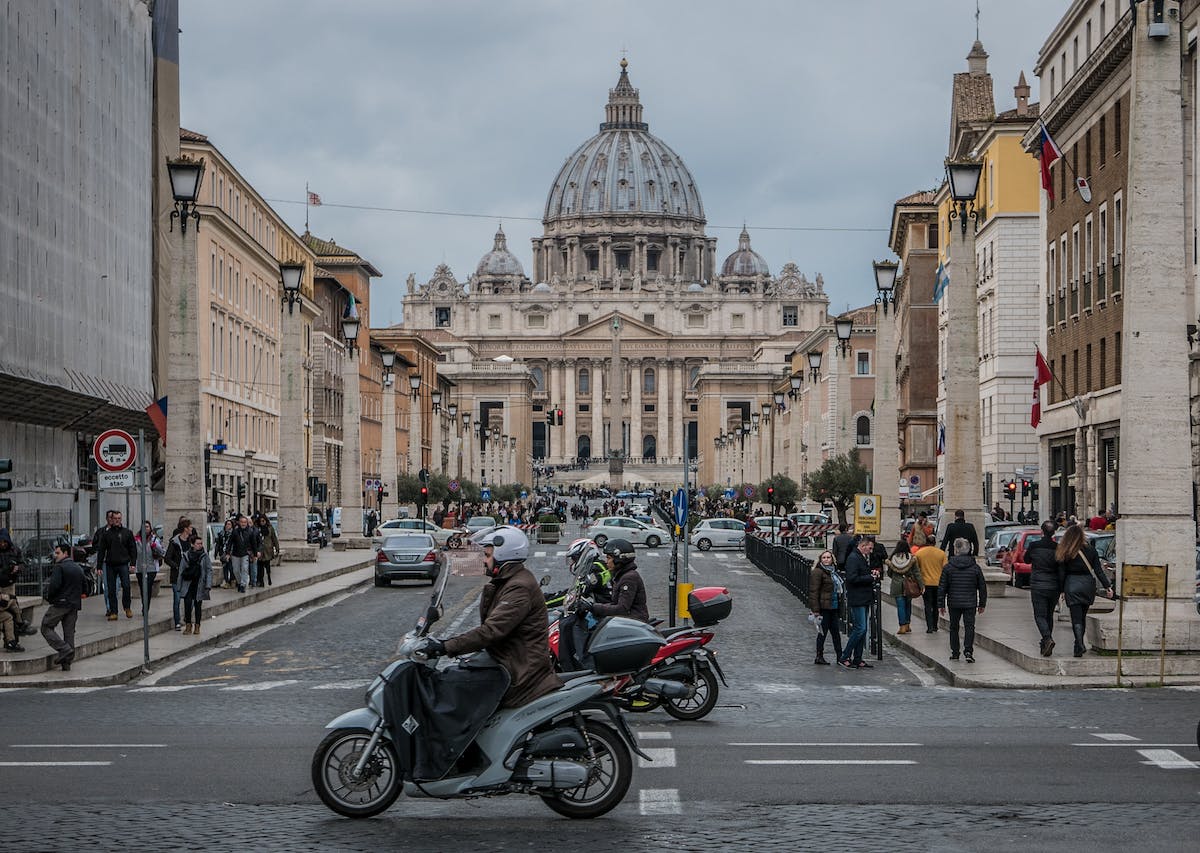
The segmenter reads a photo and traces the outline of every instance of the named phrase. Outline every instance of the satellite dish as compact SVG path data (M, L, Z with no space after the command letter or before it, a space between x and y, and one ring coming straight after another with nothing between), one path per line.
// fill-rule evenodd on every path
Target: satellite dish
M511 356L505 355L494 357L493 361L498 363L507 364L511 363L515 360Z

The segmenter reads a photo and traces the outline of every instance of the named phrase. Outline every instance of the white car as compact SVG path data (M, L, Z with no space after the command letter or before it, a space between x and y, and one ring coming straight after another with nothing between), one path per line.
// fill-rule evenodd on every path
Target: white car
M624 539L635 545L642 544L654 549L662 544L665 533L662 529L629 517L600 517L585 532L601 548L610 539Z
M742 547L745 537L745 522L730 518L711 518L702 520L693 530L689 542L703 552L715 547Z
M399 533L408 532L426 533L432 536L434 540L440 548L446 548L451 538L460 536L461 532L455 529L447 529L439 527L428 520L404 518L398 518L381 523L373 532L374 545L378 546L386 536Z

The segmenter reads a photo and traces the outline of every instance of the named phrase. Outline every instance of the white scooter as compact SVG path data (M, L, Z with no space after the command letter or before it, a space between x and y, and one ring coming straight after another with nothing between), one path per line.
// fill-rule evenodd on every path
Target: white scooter
M331 810L348 817L365 818L386 810L402 792L411 797L454 799L517 793L539 796L554 811L572 818L592 818L608 812L623 800L634 774L631 751L646 759L611 697L628 681L628 674L648 664L664 639L644 623L614 616L598 627L588 647L598 670L572 674L562 688L521 707L494 710L508 684L508 675L484 652L465 658L438 672L435 662L423 660L416 650L442 613L441 602L449 572L444 572L430 604L400 647L398 660L388 665L367 689L365 707L341 715L326 726L330 730L317 749L312 762L312 780L319 797ZM491 686L477 690L460 683L462 718L439 707L436 714L412 697L478 674ZM438 725L451 715L451 729L468 734L456 739ZM666 680L654 688L666 696L680 685Z

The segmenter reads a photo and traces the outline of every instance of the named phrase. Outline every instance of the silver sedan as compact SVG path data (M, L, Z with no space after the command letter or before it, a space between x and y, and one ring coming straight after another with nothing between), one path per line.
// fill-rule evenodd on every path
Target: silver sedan
M380 587L389 586L393 580L420 579L435 583L442 569L442 552L431 535L424 533L404 533L385 536L377 553L375 567L375 586Z

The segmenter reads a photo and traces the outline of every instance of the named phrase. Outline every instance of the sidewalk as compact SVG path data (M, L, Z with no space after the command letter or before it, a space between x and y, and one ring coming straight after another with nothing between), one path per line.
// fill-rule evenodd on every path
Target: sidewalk
M968 687L1062 689L1117 686L1117 656L1088 651L1081 659L1072 657L1073 635L1065 607L1055 623L1053 635L1057 644L1051 657L1041 657L1028 591L1007 587L1004 597L990 597L984 614L977 616L974 657L976 662L950 661L948 619L940 616L938 633L925 633L924 609L919 599L914 600L910 634L898 635L894 599L884 594L883 629L888 640L939 673L955 686ZM1122 686L1158 685L1159 655L1138 654L1122 656ZM1200 655L1166 655L1166 685L1200 685Z
M171 588L163 583L149 605L150 667L221 642L226 637L335 596L364 583L373 582L373 550L336 551L331 547L320 550L316 562L284 562L272 567L273 585L241 592L214 587L203 607L204 618L199 638L174 631ZM69 673L52 664L54 654L40 634L20 638L25 653L0 652L0 689L15 687L52 687L97 686L127 682L140 673L144 662L143 633L138 584L133 584L134 617L106 621L102 595L84 600L76 628L76 655ZM30 623L39 628L46 602L39 602Z

